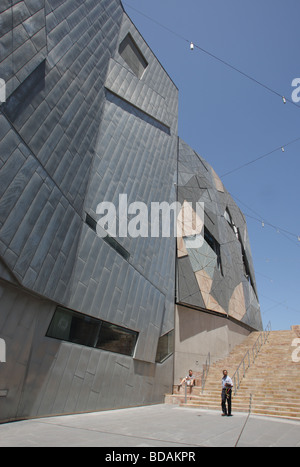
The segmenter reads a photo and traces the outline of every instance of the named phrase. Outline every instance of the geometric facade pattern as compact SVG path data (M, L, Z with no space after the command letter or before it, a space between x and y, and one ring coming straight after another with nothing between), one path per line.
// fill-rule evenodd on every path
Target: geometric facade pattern
M178 250L177 257L178 303L190 305L228 316L256 329L261 329L262 324L256 289L254 272L249 241L245 219L242 213L229 194L212 167L181 140L179 146L178 181L178 198L181 203L186 201L195 206L197 202L203 202L205 212L203 231L204 243L198 248L187 249L184 237L178 243Z
M201 311L225 315L252 328L262 327L245 219L210 166L178 137L178 89L126 14L120 0L34 0L24 0L16 2L2 1L0 8L1 37L0 76L6 83L6 102L0 106L0 337L6 344L6 363L0 365L0 421L64 413L91 411L161 402L173 383L173 361L172 343L175 301L195 307ZM140 201L149 206L153 202L205 203L205 222L201 229L205 239L203 246L193 250L184 235L178 239L177 259L174 238L129 237L101 238L96 234L97 205L104 200L118 206L120 194L126 194L128 203ZM232 217L232 225L225 218L226 208ZM159 361L157 354L167 357Z

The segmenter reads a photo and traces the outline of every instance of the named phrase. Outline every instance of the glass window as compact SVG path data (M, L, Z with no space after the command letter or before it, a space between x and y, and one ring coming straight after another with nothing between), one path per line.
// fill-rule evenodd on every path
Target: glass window
M99 320L96 320L86 316L73 314L72 316L72 320L69 339L71 342L90 347L94 347L97 340L100 328Z
M47 332L46 336L62 340L89 347L96 348L126 355L133 356L138 336L137 332L97 319L60 307L57 307Z
M204 231L204 239L215 253L217 257L217 264L219 271L220 271L222 275L223 273L221 258L221 252L220 245L210 232L209 232L207 228L205 226Z
M137 339L137 333L129 330L106 322L102 322L99 337L96 346L97 348L126 355L133 356L133 353Z
M57 308L56 312L55 312L49 327L46 335L49 337L54 337L58 339L69 341L70 337L70 332L72 321L72 312L59 308Z
M162 363L169 357L174 353L174 330L171 330L171 331L164 335L159 338L156 357L156 362L158 363Z
M230 226L234 232L237 238L239 238L239 235L238 230L234 223L231 215L227 207L224 214L224 216Z
M123 247L112 237L108 235L102 239L109 245L119 254L126 260L128 261L129 260L130 256L129 252Z
M233 223L231 215L227 207L224 214L224 216L225 218L231 227L233 226Z
M93 231L97 232L97 221L92 217L88 214L86 214L86 223Z
M129 252L112 237L108 234L107 235L107 236L102 238L103 240L127 261L129 260L130 256ZM97 232L97 221L94 219L88 214L86 214L86 224L95 232Z
M134 40L129 33L122 42L119 48L119 52L121 56L130 68L135 75L140 79L141 79L148 65L148 63L136 44Z

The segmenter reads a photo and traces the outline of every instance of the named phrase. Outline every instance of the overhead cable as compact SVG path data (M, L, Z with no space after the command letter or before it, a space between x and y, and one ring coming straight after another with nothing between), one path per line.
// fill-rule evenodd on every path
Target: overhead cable
M272 93L278 97L282 100L285 105L288 101L291 105L292 104L298 108L300 108L294 101L286 97L281 93L273 89L269 86L263 83L247 73L244 72L238 68L221 58L200 46L195 43L195 42L188 39L158 21L135 8L125 2L122 3L127 6L142 16L146 18L156 24L170 33L171 33L189 44L190 50L194 50L197 49L226 66L230 68L236 72Z
M265 158L278 151L285 152L285 148L299 141L300 141L300 137L297 138L270 151L258 157L239 166L227 172L220 176L220 178L223 178L252 164L264 158Z

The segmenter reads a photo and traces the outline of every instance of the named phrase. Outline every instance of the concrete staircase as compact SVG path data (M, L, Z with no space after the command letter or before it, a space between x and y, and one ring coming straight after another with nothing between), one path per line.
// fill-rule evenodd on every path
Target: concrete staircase
M245 378L241 381L239 390L232 398L232 411L249 412L250 396L252 393L251 413L296 419L300 420L300 363L292 362L292 353L295 348L292 344L293 340L299 336L293 331L274 331L269 333L267 341L261 348L254 362L246 372ZM223 369L227 369L229 376L233 375L247 351L252 349L260 333L254 332L226 358L213 364L209 371L204 390L202 395L200 374L196 375L196 384L191 393L187 389L187 403L185 404L184 388L173 387L173 394L166 395L165 403L179 404L184 406L221 410L221 382Z

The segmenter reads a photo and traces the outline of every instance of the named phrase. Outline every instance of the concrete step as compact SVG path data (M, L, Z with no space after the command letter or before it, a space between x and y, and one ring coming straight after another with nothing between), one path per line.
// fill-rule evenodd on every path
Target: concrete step
M298 410L294 411L293 409L289 410L277 408L270 408L270 409L262 407L254 408L251 411L252 414L271 416L276 417L292 419L300 421L300 414ZM187 404L181 404L181 406L186 408L203 409L221 411L221 407L216 405L206 405L189 403ZM241 406L239 407L233 407L233 413L238 412L249 413L249 407L245 406Z
M300 365L292 362L291 357L292 348L291 344L296 335L291 331L276 331L270 333L267 341L258 354L254 364L251 357L251 366L246 372L245 378L241 378L240 385L237 395L233 396L233 410L247 412L249 408L249 402L250 392L253 396L252 412L273 416L277 416L300 419ZM252 351L253 344L257 340L259 333L253 333L224 360L217 362L210 368L203 395L201 385L192 388L192 393L187 395L187 407L203 407L220 410L221 402L221 381L223 368L227 368L231 377L249 348ZM173 395L168 395L169 400L173 399L173 403L185 404L183 387L176 396L176 387L174 387Z

